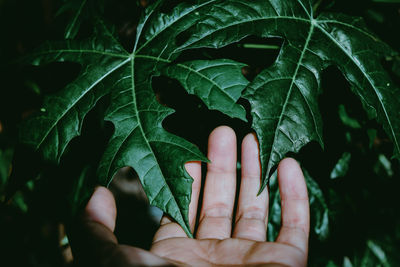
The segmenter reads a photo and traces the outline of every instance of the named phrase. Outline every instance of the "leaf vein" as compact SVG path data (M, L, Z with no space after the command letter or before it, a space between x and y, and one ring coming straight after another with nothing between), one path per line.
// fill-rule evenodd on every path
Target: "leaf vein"
M332 40L334 44L338 46L351 60L352 63L357 66L360 71L365 78L367 79L378 99L386 118L392 134L395 145L397 151L400 151L400 147L397 139L390 119L387 113L386 107L383 104L380 94L377 92L376 87L369 77L370 76L365 73L367 73L354 59L348 52L344 47L342 47L340 43L334 38L324 29L318 25L317 26L328 38Z
M78 97L74 102L70 104L68 108L65 109L58 119L54 121L54 122L47 132L45 134L42 139L35 148L38 149L50 133L61 119L63 117L68 113L73 106L78 102L94 87L98 84L109 75L116 70L128 62L128 60L124 60L126 61L123 61L115 67L111 69L111 70L107 72L91 85L90 87L86 88L85 92Z

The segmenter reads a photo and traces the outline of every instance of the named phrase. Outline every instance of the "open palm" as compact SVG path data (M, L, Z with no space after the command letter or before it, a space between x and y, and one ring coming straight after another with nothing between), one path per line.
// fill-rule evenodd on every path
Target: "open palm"
M239 197L237 201L236 214L233 222L236 191L236 139L235 134L229 127L219 127L213 131L209 138L208 157L211 161L208 165L199 221L196 233L195 239L188 238L180 226L166 217L162 218L160 230L156 233L151 251L164 258L177 262L195 266L200 266L250 264L262 264L269 263L293 266L305 266L307 257L309 218L309 209L306 185L301 170L295 161L291 159L286 159L279 164L278 175L282 200L282 227L276 242L266 242L266 230L268 215L268 193L266 189L259 195L261 169L259 160L258 145L254 134L250 134L245 137L242 144L242 171ZM192 199L189 210L189 220L193 232L195 226L201 180L201 170L200 163L194 162L186 165L188 171L194 179Z
M137 248L118 244L113 232L115 226L116 208L112 195L106 188L98 188L87 205L82 221L75 232L73 245L74 257L84 265L96 262L100 266L164 266L179 265L202 266L240 265L253 266L305 266L307 261L309 224L309 205L306 186L302 172L296 161L292 159L285 159L278 165L278 177L282 209L282 226L276 242L266 242L268 211L268 191L264 190L261 194L257 196L261 179L261 170L257 140L254 134L250 134L245 137L242 144L242 171L239 195L236 201L236 136L231 128L224 126L215 129L210 135L208 149L208 165L201 205L198 204L201 186L201 162L191 162L186 164L187 171L194 178L191 202L189 208L189 221L191 228L195 233L195 239L188 238L182 228L165 215L162 219L160 227L155 236L150 252ZM197 210L201 207L197 228L196 223Z

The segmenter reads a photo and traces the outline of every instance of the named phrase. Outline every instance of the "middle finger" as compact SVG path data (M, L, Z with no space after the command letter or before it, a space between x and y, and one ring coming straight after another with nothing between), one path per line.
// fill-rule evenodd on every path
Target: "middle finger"
M225 125L217 128L210 134L208 148L208 157L211 162L208 165L208 169L206 177L202 206L199 225L196 237L199 239L223 239L231 237L232 217L235 198L236 184L236 136L233 130Z

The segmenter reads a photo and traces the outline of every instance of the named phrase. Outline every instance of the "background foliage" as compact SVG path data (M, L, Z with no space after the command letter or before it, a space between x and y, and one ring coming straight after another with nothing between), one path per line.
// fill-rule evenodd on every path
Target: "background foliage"
M86 188L90 188L96 181L95 166L100 159L95 156L100 154L112 132L110 125L101 123L97 116L103 112L108 100L102 99L83 126L83 135L70 146L59 167L46 164L36 159L28 149L17 145L17 126L21 120L40 107L44 94L58 91L75 78L80 68L73 64L53 64L42 68L12 66L9 61L30 51L45 40L59 40L65 37L83 38L91 34L94 12L103 12L89 7L92 1L65 1L69 4L55 16L62 4L57 1L12 1L2 0L0 4L1 34L9 37L0 44L0 57L3 64L1 71L3 85L0 94L0 190L5 199L4 185L12 167L14 176L25 179L13 179L9 188L18 190L13 199L1 207L0 229L1 233L0 250L7 266L58 266L65 263L67 241L61 225L67 224L76 210L77 204L84 203ZM310 265L351 266L396 266L400 261L396 252L400 247L400 225L398 203L400 198L396 192L399 185L399 163L391 160L393 146L379 125L373 120L369 120L357 98L350 92L348 84L338 70L330 67L323 75L323 94L318 98L324 124L325 151L321 150L317 144L310 144L296 155L306 170L312 208L312 233L310 247ZM217 125L228 124L238 132L239 141L251 128L248 124L207 109L199 100L187 94L177 82L164 78L154 80L155 91L162 102L178 111L163 122L166 129L195 143L204 151L208 134ZM354 1L350 3L339 1L316 1L321 10L331 10L364 17L369 27L382 39L395 49L400 48L400 41L396 33L399 26L399 4L379 1ZM122 242L147 247L156 224L141 224L149 211L142 200L123 191L127 187L116 184L114 188L119 192L120 214L117 232ZM246 75L250 78L272 63L277 56L280 40L266 40L250 37L237 44L223 49L202 51L208 58L228 58L249 64ZM137 23L146 1L121 1L105 2L104 17L115 26L125 48L130 49L133 43ZM269 231L272 238L279 224L279 198L271 193L273 200ZM400 84L399 57L387 57L383 62L395 82ZM12 153L16 150L20 156L11 164ZM127 170L129 180L137 181L131 171ZM275 192L276 184L271 180L271 192ZM124 209L134 217L124 217ZM138 234L147 228L147 236ZM80 24L82 30L78 31L73 26ZM77 152L81 155L77 165L76 156ZM81 6L82 2L87 2L88 7ZM82 10L78 14L72 10Z

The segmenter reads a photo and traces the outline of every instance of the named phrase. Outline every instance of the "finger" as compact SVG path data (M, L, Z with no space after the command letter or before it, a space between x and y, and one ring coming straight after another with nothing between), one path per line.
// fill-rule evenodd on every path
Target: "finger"
M163 259L147 251L138 248L120 245L117 244L117 240L113 232L115 227L116 211L116 207L114 198L111 192L104 187L97 187L87 205L81 217L76 221L71 230L70 239L74 257L75 266L104 266L106 262L108 266L171 266L171 264Z
M185 167L190 176L194 179L192 186L192 194L191 201L189 207L189 222L191 230L193 233L196 220L197 207L198 203L199 194L201 186L201 162L195 161L197 162L189 162L185 164ZM180 237L188 237L180 225L176 223L168 216L164 215L161 220L159 229L154 236L153 243L159 242L159 241L171 238Z
M71 227L69 236L74 256L78 262L83 262L95 259L101 260L98 255L105 256L117 246L117 240L113 232L115 227L116 211L116 207L114 198L111 192L104 187L97 187L87 205L81 217L76 220Z
M89 222L94 222L102 224L108 228L112 233L115 229L116 215L116 205L114 197L111 192L111 191L104 187L98 186L100 187L96 187L94 192L86 207L82 217L83 220Z
M283 160L282 160L278 167L278 177L281 200L282 212L282 226L276 241L280 243L291 245L298 248L307 254L308 245L309 225L309 203L306 184L305 183L304 177L300 167L294 159L288 158Z
M259 147L255 133L249 134L243 139L242 146L242 174L238 204L238 208L236 214L235 224L233 233L233 237L257 241L266 241L266 224L268 213L268 192L266 189L257 197L261 182L261 166L259 158Z
M231 234L232 215L235 197L236 185L236 137L234 131L230 128L226 126L222 126L217 128L210 134L208 146L208 157L211 162L208 165L208 169L206 177L202 206L199 225L196 237L200 239L222 239L229 238Z
M166 239L182 237L187 237L186 233L185 232L182 227L178 224L171 218L167 215L163 215L163 216L160 222L160 227L156 233L153 239L153 245L158 242Z

